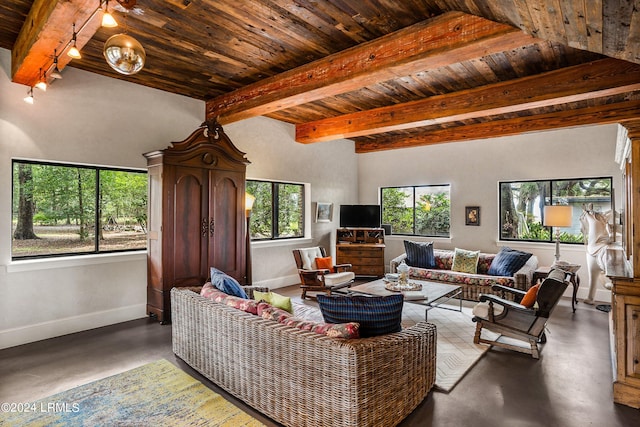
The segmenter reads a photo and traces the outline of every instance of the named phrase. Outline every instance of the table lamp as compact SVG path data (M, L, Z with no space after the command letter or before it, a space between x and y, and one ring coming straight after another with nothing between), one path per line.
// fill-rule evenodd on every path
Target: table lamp
M559 247L560 227L568 227L572 225L572 207L563 205L544 206L544 218L543 225L546 226L555 228L555 240L556 244L555 251L555 257L557 263L560 257Z

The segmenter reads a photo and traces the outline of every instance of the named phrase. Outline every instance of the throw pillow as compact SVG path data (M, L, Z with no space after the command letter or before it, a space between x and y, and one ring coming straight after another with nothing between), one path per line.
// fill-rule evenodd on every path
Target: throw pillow
M222 303L230 295L228 295L214 287L209 281L202 287L200 295L215 302Z
M326 323L344 323L355 322L360 324L360 337L369 337L401 331L401 323L403 303L403 298L401 294L381 297L351 296L335 296L317 295L317 301Z
M452 269L454 271L466 273L476 274L479 255L480 251L471 251L455 248Z
M533 254L512 249L508 247L503 247L498 253L491 263L488 273L490 275L512 277L519 270L523 267L532 255Z
M275 307L265 302L259 302L257 308L257 315L264 319L271 320L281 323L285 320L284 319L293 316L289 312Z
M359 325L353 322L344 324L336 324L320 323L293 317L289 317L281 320L281 323L287 326L294 327L301 330L314 332L321 335L325 335L332 338L337 338L354 339L359 338Z
M328 269L331 273L335 273L334 269L332 257L319 257L315 258L317 269Z
M278 294L274 292L266 292L254 291L253 296L254 300L259 301L264 301L268 303L277 308L283 309L290 313L293 313L293 308L292 303L290 297L283 296Z
M433 242L417 242L405 240L404 245L405 251L407 255L406 261L407 265L420 268L435 268L436 264L433 246Z
M526 307L527 308L532 308L534 305L536 301L538 290L540 286L538 283L530 288L522 299L520 303L522 305Z
M211 270L211 282L216 288L225 293L229 295L236 296L241 298L248 299L248 297L237 280L226 274L212 267Z

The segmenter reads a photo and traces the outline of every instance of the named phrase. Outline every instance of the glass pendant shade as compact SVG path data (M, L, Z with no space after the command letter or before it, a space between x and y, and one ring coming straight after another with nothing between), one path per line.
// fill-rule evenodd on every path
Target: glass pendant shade
M143 68L146 58L146 54L141 44L134 38L126 34L118 34L109 38L104 45L104 55L107 62L114 70L122 74L128 75L132 75L138 72Z

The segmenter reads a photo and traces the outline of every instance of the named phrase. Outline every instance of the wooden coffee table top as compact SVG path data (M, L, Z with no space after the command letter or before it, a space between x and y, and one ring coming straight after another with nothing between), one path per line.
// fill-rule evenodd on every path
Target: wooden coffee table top
M427 305L439 299L456 293L460 291L461 287L457 285L451 285L442 283L410 279L409 283L418 283L422 285L422 289L419 291L410 291L413 297L418 292L420 292L424 298L420 299L406 299L407 302ZM399 292L388 291L385 287L386 283L384 279L379 279L374 281L351 287L348 291L379 296L384 296L398 294Z

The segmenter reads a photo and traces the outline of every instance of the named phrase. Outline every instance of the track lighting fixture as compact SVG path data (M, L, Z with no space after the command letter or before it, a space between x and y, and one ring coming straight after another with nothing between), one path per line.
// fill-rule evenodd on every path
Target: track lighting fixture
M42 70L42 68L40 68L40 72L39 76L40 78L38 82L37 81L36 85L34 86L43 91L46 91L47 87L46 72L46 70L43 75Z
M68 50L67 55L75 59L80 59L81 55L77 47L76 41L77 35L77 33L75 29L75 24L74 22L73 27L72 44L70 49Z
M105 0L105 9L102 17L101 26L104 27L111 28L116 27L119 25L109 11L108 6L109 0ZM102 0L101 3L102 5Z
M34 87L30 87L29 92L28 92L26 97L22 99L27 103L30 104L34 104L33 88Z
M52 78L57 79L62 79L62 76L58 67L58 57L57 52L58 51L54 50L54 68L50 75Z

